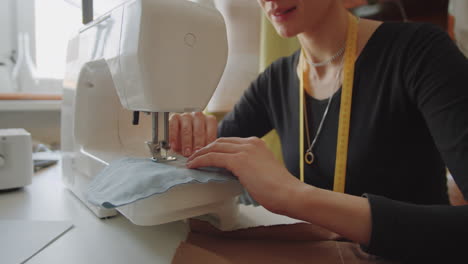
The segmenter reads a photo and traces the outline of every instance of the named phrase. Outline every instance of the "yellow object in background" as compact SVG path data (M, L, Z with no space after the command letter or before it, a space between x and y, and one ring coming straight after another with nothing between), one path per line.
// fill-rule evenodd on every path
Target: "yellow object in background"
M264 15L262 15L261 27L260 50L260 62L259 64L261 72L266 68L273 62L279 58L284 56L288 56L297 51L300 47L299 43L296 37L292 38L283 38L278 35L274 27Z
M262 15L260 49L260 73L273 62L281 57L288 56L297 51L300 47L299 43L296 37L292 38L283 38L278 35L274 27L264 15ZM278 160L283 162L281 147L281 143L278 135L277 134L276 130L272 130L266 135L262 138Z

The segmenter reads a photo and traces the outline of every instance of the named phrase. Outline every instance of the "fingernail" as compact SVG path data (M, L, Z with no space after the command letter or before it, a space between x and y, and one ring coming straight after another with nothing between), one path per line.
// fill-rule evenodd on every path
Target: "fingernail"
M187 162L186 165L187 168L191 168L192 162Z
M184 152L184 156L190 156L191 155L191 151L190 148L186 148Z

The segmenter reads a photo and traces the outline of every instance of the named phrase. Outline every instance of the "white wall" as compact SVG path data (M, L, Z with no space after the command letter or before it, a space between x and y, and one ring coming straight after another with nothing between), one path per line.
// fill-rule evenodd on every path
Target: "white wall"
M35 0L9 0L17 4L12 7L17 9L15 11L16 14L17 32L24 32L28 33L30 39L31 47L34 47L36 42L35 31ZM34 62L36 59L36 54L35 49L31 49L30 54Z
M0 3L0 44L0 57L1 61L4 61L4 58L8 58L11 54L13 47L13 31L16 27L16 23L14 23L12 14L13 10L13 0L2 0Z
M36 41L35 30L35 4L36 0L0 0L0 62L5 61L9 63L8 67L4 67L0 66L0 93L9 92L34 92L34 84L27 70L23 69L18 71L18 82L16 87L7 86L5 79L10 79L11 72L14 65L10 62L11 50L18 50L18 33L23 32L27 33L29 37L30 47L28 56L35 65L36 61L36 54L35 45ZM27 111L23 110L10 110L3 106L16 102L0 101L1 106L0 115L0 128L24 128L32 134L33 139L44 143L51 144L59 143L60 137L60 112L56 110ZM16 104L29 104L29 102L19 102ZM2 74L7 77L2 78ZM37 0L40 1L48 1L46 0Z
M101 15L107 12L121 4L130 0L93 0L93 4L94 18L96 18ZM81 7L81 4L82 0L63 0L77 7Z
M50 110L52 111L0 111L0 128L23 128L30 132L33 139L42 143L53 145L60 144L60 111Z
M26 71L19 71L16 80L12 74L14 71L15 64L10 58L14 53L14 58L17 64L18 63L19 55L18 33L23 32L28 35L31 47L34 47L35 41L35 29L34 0L0 0L0 62L5 65L0 66L0 92L19 92L25 87L30 86L30 77ZM28 55L31 61L35 62L35 50L31 48Z
M11 76L11 72L13 67L13 63L10 59L12 53L15 48L16 44L15 36L14 32L16 32L16 22L14 14L13 16L14 8L13 9L14 4L13 0L2 0L0 3L0 92L10 92L14 91L14 86L12 82Z

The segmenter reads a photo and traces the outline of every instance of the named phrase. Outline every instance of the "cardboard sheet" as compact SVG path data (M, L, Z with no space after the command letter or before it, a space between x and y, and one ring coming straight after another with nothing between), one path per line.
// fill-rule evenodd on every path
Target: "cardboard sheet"
M202 261L197 263L228 263L232 264L243 263L267 263L284 264L307 263L346 263L361 264L390 263L367 254L361 250L360 246L354 243L342 240L338 235L320 227L304 223L263 227L257 227L234 231L224 232L218 230L204 222L191 220L191 230L186 242L181 243L173 259L173 264L194 263L193 260Z

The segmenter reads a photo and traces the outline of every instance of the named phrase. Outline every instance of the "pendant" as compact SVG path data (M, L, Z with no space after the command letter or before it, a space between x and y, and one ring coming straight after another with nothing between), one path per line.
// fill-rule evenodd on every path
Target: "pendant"
M311 164L313 163L315 157L314 156L312 152L311 151L307 151L305 154L304 159L305 157L305 162L310 165Z

